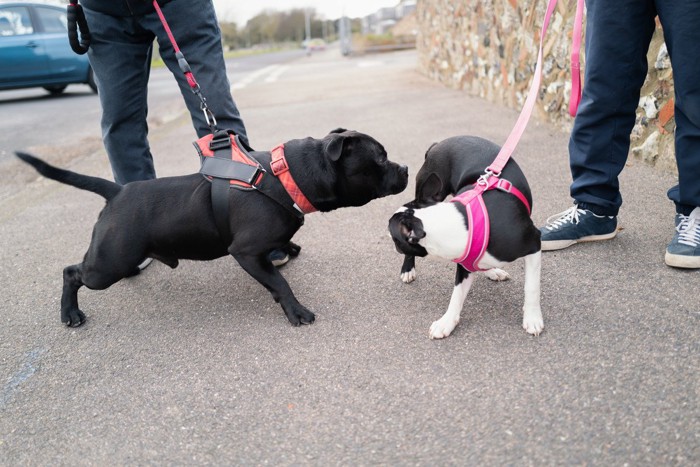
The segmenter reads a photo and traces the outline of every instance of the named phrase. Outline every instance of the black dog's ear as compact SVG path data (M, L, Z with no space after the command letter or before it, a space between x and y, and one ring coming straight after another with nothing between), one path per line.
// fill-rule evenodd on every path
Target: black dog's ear
M326 154L331 161L336 162L341 158L344 150L349 149L349 146L353 139L352 136L336 134L337 133L331 133L325 138L326 140L324 148Z
M416 196L417 200L438 202L442 201L440 195L443 189L443 183L439 176L434 172L429 174L423 183L416 189Z
M339 133L343 133L349 130L346 129L344 128L337 128L329 132L329 134Z

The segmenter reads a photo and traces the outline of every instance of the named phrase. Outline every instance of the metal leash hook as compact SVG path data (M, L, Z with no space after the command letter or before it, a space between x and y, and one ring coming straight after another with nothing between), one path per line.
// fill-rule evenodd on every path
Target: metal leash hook
M201 100L200 108L203 112L206 121L212 132L212 133L216 133L218 130L217 126L217 122L214 115L211 111L206 104L206 99L200 94L198 94Z
M153 5L166 32L175 52L175 56L178 62L179 67L183 73L191 90L200 100L200 108L204 114L205 120L213 133L217 132L217 123L213 114L207 105L206 100L202 94L200 88L188 63L180 49L173 35L157 0L153 0Z
M477 181L477 185L486 186L488 185L488 181L490 177L495 176L497 179L500 175L500 172L497 173L492 170L493 169L487 168L484 173L484 174L481 175Z

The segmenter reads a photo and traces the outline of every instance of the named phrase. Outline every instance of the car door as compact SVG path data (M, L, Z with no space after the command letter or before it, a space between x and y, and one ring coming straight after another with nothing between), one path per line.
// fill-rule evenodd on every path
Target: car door
M43 42L37 36L36 31L29 8L25 6L0 6L0 86L16 85L23 85L33 82L42 82L51 74Z
M67 14L65 9L48 6L42 6L36 5L34 9L35 16L41 39L45 49L53 80L64 82L83 82L87 80L89 63L86 55L77 55L70 47L67 32Z

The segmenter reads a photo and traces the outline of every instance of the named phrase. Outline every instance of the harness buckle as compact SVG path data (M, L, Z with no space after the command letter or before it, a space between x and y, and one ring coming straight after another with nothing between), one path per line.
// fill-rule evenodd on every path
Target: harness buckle
M210 140L209 146L210 150L214 151L231 148L231 140L229 134L226 132L222 132L218 134L215 134L211 141Z
M499 179L499 180L496 185L495 188L499 190L510 194L513 186L511 182L507 180L503 179Z
M287 172L289 169L286 159L282 157L278 159L272 160L270 165L273 175L277 176L282 173Z
M260 181L259 177L263 174L266 173L265 169L258 165L250 178L247 182L251 187L252 188L257 190L258 188L256 182Z

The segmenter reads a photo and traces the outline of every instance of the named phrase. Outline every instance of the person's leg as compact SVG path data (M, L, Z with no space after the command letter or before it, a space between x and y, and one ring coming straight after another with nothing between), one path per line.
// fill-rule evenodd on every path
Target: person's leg
M700 268L700 78L700 63L698 59L697 44L700 44L700 4L693 1L659 0L657 6L664 33L664 38L671 58L675 91L675 105L674 112L676 124L675 139L675 152L679 175L679 183L668 191L669 198L676 204L676 233L667 248L664 261L670 266L686 268Z
M677 1L663 0L657 1L660 18L664 32L664 37L671 59L675 92L675 104L674 113L676 125L675 138L675 151L679 175L679 184L669 190L668 196L676 204L677 212L688 216L696 207L700 206L700 58L698 54L698 44L700 44L700 3L693 1Z
M122 184L138 180L155 179L155 172L147 138L147 88L150 66L153 35L139 27L133 18L113 17L84 8L92 39L88 54L96 79L103 112L101 123L104 143L116 182Z
M213 4L210 0L197 2L185 1L173 1L162 6L163 13L182 52L188 62L206 100L208 106L216 117L218 129L231 129L248 145L248 140L245 126L232 97L230 84L227 77L220 32ZM153 31L157 35L161 56L176 78L192 118L193 124L198 136L204 136L211 131L200 108L200 100L192 91L179 67L174 54L174 50L156 13L148 15L142 19L144 26Z
M562 249L579 242L607 240L615 237L617 232L617 215L622 202L618 177L624 167L629 151L631 131L634 125L641 87L646 77L648 48L655 26L656 11L652 0L618 0L611 2L600 0L587 0L585 75L582 98L575 120L569 143L570 167L573 181L569 191L576 205L548 219L546 225L540 229L543 251Z
M617 0L613 2L602 0L587 0L585 75L582 98L569 143L570 165L573 181L570 191L571 195L581 208L590 210L599 215L616 216L622 203L619 187L618 176L624 167L629 152L630 134L635 122L635 112L639 102L640 91L647 74L647 53L649 44L655 28L655 8L652 0Z

